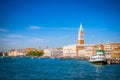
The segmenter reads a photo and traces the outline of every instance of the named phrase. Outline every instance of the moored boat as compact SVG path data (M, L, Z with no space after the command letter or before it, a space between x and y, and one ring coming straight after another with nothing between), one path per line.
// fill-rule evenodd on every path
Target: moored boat
M105 58L103 50L96 50L96 54L91 56L89 61L91 62L89 63L98 64L106 64L106 58Z

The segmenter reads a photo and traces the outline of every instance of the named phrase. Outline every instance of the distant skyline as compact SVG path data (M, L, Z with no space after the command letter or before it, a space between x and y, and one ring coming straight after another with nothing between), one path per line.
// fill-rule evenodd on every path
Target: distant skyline
M77 44L79 25L80 27L80 21L82 24L84 29L85 39L85 44L98 43L104 43L108 41L115 42L120 42L120 1L118 0L0 0L0 52L1 50L25 48L29 47L38 48L40 45L43 49L47 46L51 48L60 47L64 47L62 46L73 44Z

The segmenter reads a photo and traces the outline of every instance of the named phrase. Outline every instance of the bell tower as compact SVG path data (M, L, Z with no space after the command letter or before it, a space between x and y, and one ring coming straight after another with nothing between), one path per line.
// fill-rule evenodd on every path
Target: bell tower
M78 44L84 44L84 31L81 23L80 22L80 26L78 34Z

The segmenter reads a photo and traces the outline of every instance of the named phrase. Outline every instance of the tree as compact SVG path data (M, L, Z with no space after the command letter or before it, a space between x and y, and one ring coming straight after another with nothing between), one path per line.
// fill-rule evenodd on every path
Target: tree
M30 51L28 54L28 56L42 56L44 54L43 49L41 52L37 51Z

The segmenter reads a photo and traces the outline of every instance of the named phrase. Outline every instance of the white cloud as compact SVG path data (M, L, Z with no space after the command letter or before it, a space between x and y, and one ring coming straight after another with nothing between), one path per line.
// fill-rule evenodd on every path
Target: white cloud
M70 29L79 29L77 28L69 28L63 27L61 28L48 28L51 29L65 29L63 30L67 29L65 30Z
M11 38L24 38L25 36L18 34L12 34L7 37Z
M58 27L50 27L52 28L47 27L49 28L37 26L30 26L29 28L33 30L34 29L55 29L62 30L75 29L79 29L77 28L72 28L66 27L62 27L56 28Z
M9 30L1 28L0 27L0 32L7 32Z
M36 26L30 26L29 28L33 30L34 29L40 29L42 27Z
M28 40L31 42L44 42L45 40L46 39L38 38L32 38Z

